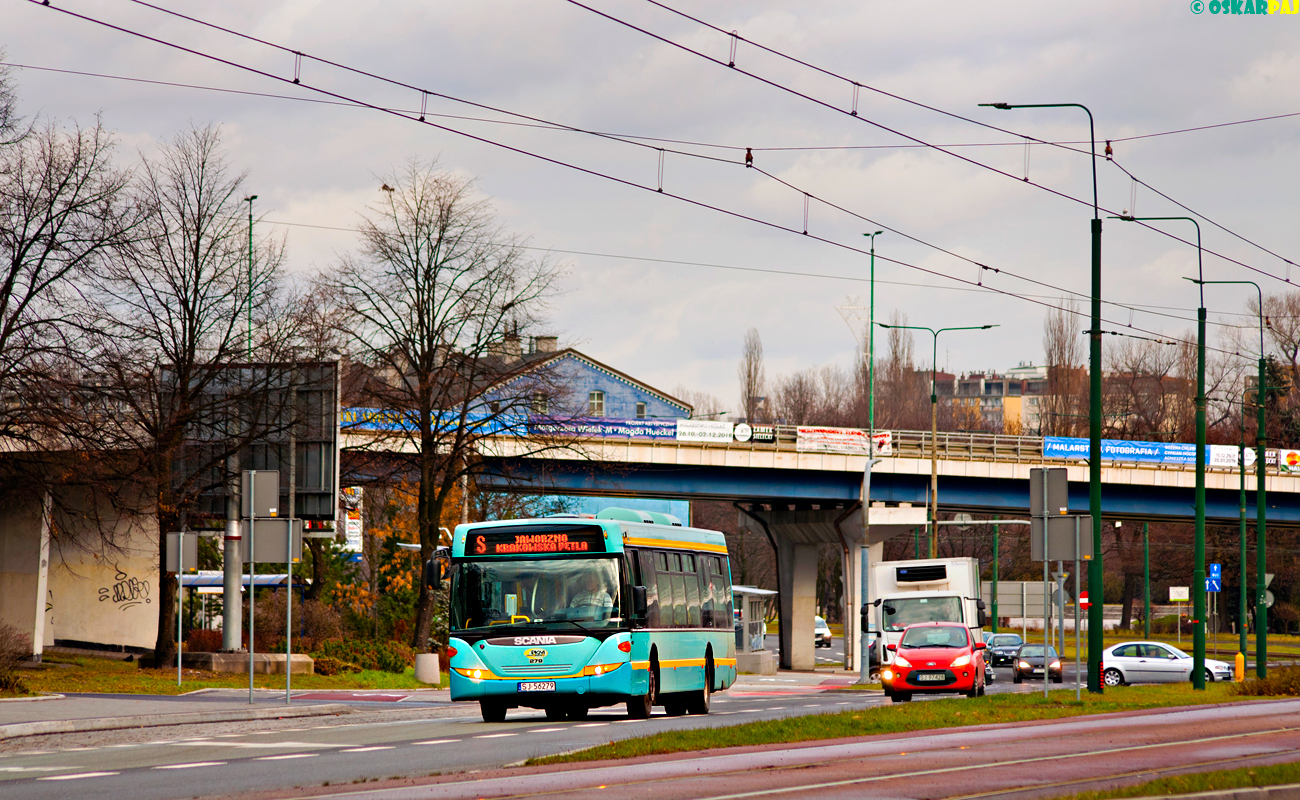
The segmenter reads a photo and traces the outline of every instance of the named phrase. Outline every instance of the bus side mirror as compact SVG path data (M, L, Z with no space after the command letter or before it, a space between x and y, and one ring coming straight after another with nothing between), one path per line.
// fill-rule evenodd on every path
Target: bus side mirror
M632 593L633 607L634 617L638 620L645 620L648 614L647 590L645 586L632 586Z
M863 634L869 632L869 618L871 605L867 604L862 604L860 611L860 630Z
M446 555L446 551L444 547L424 564L424 577L425 585L431 589L436 590L441 590L443 574L449 565L449 560Z

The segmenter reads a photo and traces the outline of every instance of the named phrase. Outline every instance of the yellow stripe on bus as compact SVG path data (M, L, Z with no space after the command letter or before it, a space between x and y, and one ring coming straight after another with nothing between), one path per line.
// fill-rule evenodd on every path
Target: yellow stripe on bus
M716 545L712 544L653 539L628 537L623 540L625 545L656 547L687 550L694 550L725 554L727 553L726 545Z

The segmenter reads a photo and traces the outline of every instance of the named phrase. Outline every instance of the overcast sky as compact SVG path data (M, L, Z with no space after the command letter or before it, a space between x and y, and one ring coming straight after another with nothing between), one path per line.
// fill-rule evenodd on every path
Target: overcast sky
M562 0L438 0L374 3L306 0L188 4L160 0L164 6L308 54L456 97L585 129L726 146L662 145L723 160L664 155L663 190L803 231L805 191L876 221L872 224L812 202L808 233L863 248L863 232L892 227L877 239L877 252L940 275L877 260L877 319L899 310L920 326L1000 324L997 330L941 338L939 365L957 371L1003 369L1042 358L1042 304L968 288L942 276L974 281L978 268L901 234L1057 288L984 271L984 284L1055 303L1063 290L1088 292L1090 208L1023 182L1022 178L1091 202L1089 157L1021 140L861 89L856 119L672 47ZM191 124L220 123L231 162L244 168L267 221L348 228L388 171L414 155L475 178L508 227L541 248L613 255L556 254L569 273L551 311L555 333L592 356L669 392L680 384L737 402L736 366L745 329L756 326L765 344L769 376L813 365L852 363L857 340L836 309L850 295L867 296L868 259L859 253L612 182L378 111L25 69L16 71L23 113L88 123L97 112L119 136L124 160ZM1001 111L976 107L979 102L1078 102L1093 110L1098 142L1300 111L1300 15L1236 16L1194 14L1186 0L1056 2L672 2L673 6L746 38L875 88L1047 141L1086 140L1088 119L1078 109ZM1300 116L1114 143L1116 159L1141 180L1247 239L1300 262L1296 196ZM72 17L33 2L6 0L0 39L9 63L306 98L321 95ZM1195 249L1132 224L1105 222L1104 297L1141 309L1106 308L1109 325L1181 334L1195 319ZM659 152L580 134L431 116L430 121L657 189ZM122 0L56 0L54 5L284 77L294 76L294 57ZM732 40L642 0L591 0L591 6L726 62ZM852 86L739 43L736 65L848 111ZM419 112L420 95L303 59L301 81L374 104ZM1101 206L1149 216L1187 213L1145 188L1138 188L1113 164L1099 163ZM354 246L351 233L284 226L292 271L304 275ZM1287 276L1285 262L1203 221L1204 246L1276 276ZM1212 320L1241 325L1246 293L1233 288L1207 294ZM1207 279L1262 279L1268 292L1287 285L1206 254ZM868 122L935 144L989 144L952 151L1013 174L1011 178L926 148ZM430 97L427 113L507 119L466 105ZM631 257L835 276L801 277L640 260ZM793 190L743 166L738 147L755 147L756 165L798 188ZM1167 230L1192 239L1190 224L1167 223Z

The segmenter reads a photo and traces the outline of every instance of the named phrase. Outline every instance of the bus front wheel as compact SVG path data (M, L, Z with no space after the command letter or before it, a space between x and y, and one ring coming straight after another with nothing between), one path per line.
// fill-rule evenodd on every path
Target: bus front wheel
M632 719L647 719L651 716L657 684L656 675L656 670L652 668L648 672L648 681L646 695L630 698L626 703L628 717Z
M507 709L505 703L483 699L480 703L481 712L484 722L491 723L496 723L503 722L506 716Z

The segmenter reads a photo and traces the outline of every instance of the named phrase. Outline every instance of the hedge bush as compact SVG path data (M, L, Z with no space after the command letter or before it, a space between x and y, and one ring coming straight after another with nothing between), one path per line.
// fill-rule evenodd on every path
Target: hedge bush
M1261 679L1250 679L1232 684L1229 688L1230 693L1241 696L1279 696L1300 697L1300 667L1294 666L1285 666L1270 669L1268 677Z
M14 626L0 622L0 691L26 694L28 691L19 674L20 665L32 656L31 639Z
M313 659L314 665L314 673L323 676L330 676L360 672L362 668L355 664L326 656L318 656Z
M396 641L380 641L349 639L330 639L320 643L316 651L312 654L314 658L320 656L354 664L363 669L371 669L394 673L400 673L415 663L415 652L409 647Z

